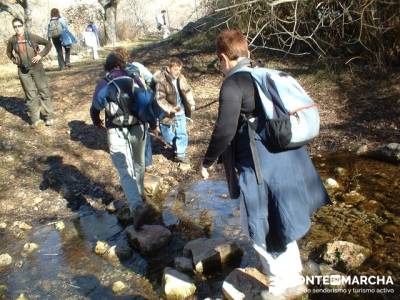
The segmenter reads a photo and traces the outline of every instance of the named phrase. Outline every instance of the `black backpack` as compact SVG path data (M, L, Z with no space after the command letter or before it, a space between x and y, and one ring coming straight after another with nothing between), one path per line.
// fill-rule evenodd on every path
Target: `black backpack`
M112 124L118 126L122 127L126 127L140 123L141 123L135 111L134 98L135 100L134 90L135 90L133 78L127 76L123 76L115 78L112 78L106 75L105 79L108 81L108 87L112 86L116 88L108 88L107 95L106 94L107 104L106 109L105 109L107 117Z

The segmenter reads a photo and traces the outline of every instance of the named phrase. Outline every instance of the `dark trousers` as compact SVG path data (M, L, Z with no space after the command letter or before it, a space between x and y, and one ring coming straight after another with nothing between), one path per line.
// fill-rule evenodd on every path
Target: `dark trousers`
M62 47L61 39L59 38L52 38L53 43L57 52L58 64L60 69L62 69L66 66L69 66L70 64L70 46L67 47L63 46ZM63 49L64 48L65 54L65 58L64 60Z
M28 109L32 124L39 120L41 112L45 119L53 119L53 107L50 93L47 78L42 64L38 64L27 71L22 72L20 68L18 70L18 74L23 88L26 96L27 104Z

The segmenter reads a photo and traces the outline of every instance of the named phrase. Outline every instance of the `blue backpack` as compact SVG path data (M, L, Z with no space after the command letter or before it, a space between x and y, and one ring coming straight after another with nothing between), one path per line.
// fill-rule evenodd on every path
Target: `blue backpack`
M133 78L126 76L117 77L113 79L105 77L108 82L107 89L107 100L106 113L112 124L119 126L124 127L146 122L155 123L155 115L153 111L154 95L152 91L139 87L135 87L135 82Z
M250 73L256 86L262 104L262 108L265 118L265 142L272 148L276 150L283 150L303 146L319 135L320 120L317 106L300 85L294 78L283 72L265 68L255 68L243 67L234 72L246 71Z

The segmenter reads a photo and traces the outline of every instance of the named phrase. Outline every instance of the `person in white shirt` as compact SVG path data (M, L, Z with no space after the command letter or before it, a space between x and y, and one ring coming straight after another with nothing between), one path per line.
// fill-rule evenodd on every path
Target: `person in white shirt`
M165 39L169 37L170 35L170 31L168 25L167 27L167 23L166 18L167 18L166 14L166 10L162 10L160 14L156 16L157 23L157 27L159 30L163 30L163 39Z
M92 52L93 59L95 60L99 59L98 50L98 42L97 37L91 26L88 25L85 30L83 34L83 38L86 46L89 48L90 52Z

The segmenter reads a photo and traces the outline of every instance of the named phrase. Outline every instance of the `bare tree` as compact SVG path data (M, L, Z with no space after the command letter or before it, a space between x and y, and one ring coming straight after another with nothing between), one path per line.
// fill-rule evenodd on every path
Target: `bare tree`
M371 61L381 66L400 63L400 44L399 40L400 26L400 2L396 0L354 0L350 1L334 0L324 1L316 0L205 0L208 7L214 10L214 15L224 19L212 28L239 28L246 33L250 45L254 49L263 48L294 55L307 55L313 53L320 57L330 58L332 62L344 58L348 63L354 60L362 62Z
M21 18L25 20L25 24L28 29L31 28L32 21L31 16L30 1L28 0L0 0L0 12L4 11L15 17Z
M117 7L120 1L121 0L97 0L104 9L105 13L104 29L105 33L106 43L110 43L114 44L115 43L117 39L116 30L116 25Z

